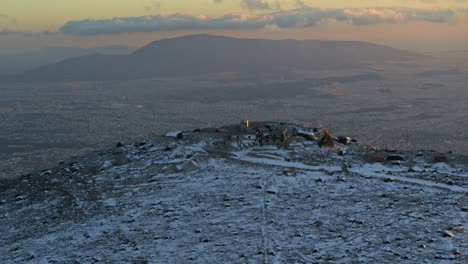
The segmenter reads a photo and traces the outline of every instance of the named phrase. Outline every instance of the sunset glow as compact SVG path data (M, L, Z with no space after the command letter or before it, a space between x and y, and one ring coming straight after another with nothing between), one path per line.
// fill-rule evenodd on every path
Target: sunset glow
M372 1L338 0L320 1L298 0L277 1L267 0L194 0L190 1L174 0L110 0L92 1L24 0L20 1L6 0L0 2L0 53L6 53L52 45L79 46L116 44L140 46L149 41L169 36L206 32L225 35L248 37L285 38L294 38L359 39L386 44L409 49L418 49L423 42L429 46L422 48L430 50L435 48L427 44L427 40L437 42L438 49L456 49L462 47L468 39L467 26L468 1L451 0L441 1L402 0L394 1ZM28 38L36 38L35 42L27 41ZM443 42L440 37L444 35Z

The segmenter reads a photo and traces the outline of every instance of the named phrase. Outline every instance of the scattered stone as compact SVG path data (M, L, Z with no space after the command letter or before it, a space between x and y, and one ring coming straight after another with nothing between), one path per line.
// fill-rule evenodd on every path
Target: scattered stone
M427 245L425 244L421 244L420 243L419 248L426 249L427 247Z
M452 252L456 255L462 255L463 254L460 250L456 249Z
M336 180L338 182L347 182L347 179L346 178L342 176L338 176Z
M277 194L278 192L278 191L275 186L270 186L266 191L267 193L272 194Z
M454 234L450 231L447 230L445 231L441 234L445 237L449 237L450 238L454 237Z
M293 177L297 175L297 174L295 169L287 169L283 171L283 173L286 177L287 176Z
M123 144L120 142L119 141L116 145L116 148L120 148L123 147Z

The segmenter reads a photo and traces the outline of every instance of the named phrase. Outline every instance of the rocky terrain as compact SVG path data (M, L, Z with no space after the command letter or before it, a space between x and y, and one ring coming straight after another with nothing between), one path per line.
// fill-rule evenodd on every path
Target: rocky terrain
M252 145L248 147L228 139L232 127L205 129L170 133L131 145L119 145L112 149L93 153L64 162L51 169L0 181L0 223L2 230L0 237L0 263L313 263L468 263L468 159L464 156L423 151L401 152L381 150L353 142L334 143L335 148L320 148L314 138L320 138L324 132L287 123L302 135L291 138L286 147ZM434 163L437 155L446 158L446 162ZM386 157L385 162L373 162L379 156Z

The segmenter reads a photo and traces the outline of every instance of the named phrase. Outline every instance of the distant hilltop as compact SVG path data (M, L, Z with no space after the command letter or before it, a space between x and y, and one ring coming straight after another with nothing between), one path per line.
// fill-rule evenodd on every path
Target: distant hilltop
M372 62L402 61L418 57L419 55L385 46L359 41L297 40L240 39L221 36L205 35L192 35L162 40L153 42L128 55L105 55L99 54L70 58L57 63L47 65L21 73L4 77L0 80L15 82L24 82L83 81L129 80L134 79L160 77L172 77L231 72L265 74L285 73L304 70L330 69L344 69L364 67Z

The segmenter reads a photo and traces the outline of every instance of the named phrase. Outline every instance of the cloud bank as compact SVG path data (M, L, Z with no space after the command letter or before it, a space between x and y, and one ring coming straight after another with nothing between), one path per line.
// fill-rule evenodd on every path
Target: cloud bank
M291 28L304 28L316 26L317 24L335 21L352 24L357 26L377 24L400 24L412 21L419 21L435 23L446 23L453 19L457 13L449 9L431 10L403 8L326 9L310 8L302 8L294 10L281 11L268 14L264 14L247 16L230 14L217 17L194 16L178 14L163 16L126 17L101 20L83 20L66 22L59 30L60 33L79 36L109 34L120 34L134 32L146 32L188 30L205 30L254 29L269 28L274 27L282 29Z

